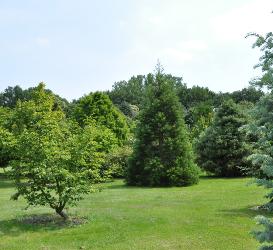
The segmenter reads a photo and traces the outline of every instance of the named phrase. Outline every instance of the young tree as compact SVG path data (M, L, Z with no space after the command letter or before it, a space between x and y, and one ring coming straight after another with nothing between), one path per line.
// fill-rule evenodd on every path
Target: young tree
M245 134L240 129L247 121L246 117L240 112L236 104L231 99L224 102L216 113L211 126L205 130L205 131L200 137L196 145L197 159L198 165L205 170L218 176L228 177L239 176L242 174L241 170L245 165L245 159L249 154L247 146L245 143Z
M194 164L192 151L187 132L182 115L183 110L179 102L174 89L174 82L158 68L154 76L150 75L148 78L145 101L142 109L140 113L139 122L137 130L136 139L133 155L130 160L126 180L128 185L159 186L182 186L191 185L197 183L199 175L198 167Z
M18 102L11 120L13 122L12 129L12 133L16 141L14 148L14 158L11 163L11 167L10 175L15 181L17 192L12 198L17 199L20 195L25 198L29 205L36 205L49 206L65 219L68 219L64 209L69 205L74 205L87 193L91 191L91 184L101 180L101 175L100 166L104 163L105 153L110 147L112 143L116 140L114 135L106 128L98 128L91 124L81 128L77 124L68 121L62 111L54 109L54 99L53 95L46 93L44 89L44 85L40 84L34 92L32 100L24 102ZM1 142L5 139L1 136L0 140Z

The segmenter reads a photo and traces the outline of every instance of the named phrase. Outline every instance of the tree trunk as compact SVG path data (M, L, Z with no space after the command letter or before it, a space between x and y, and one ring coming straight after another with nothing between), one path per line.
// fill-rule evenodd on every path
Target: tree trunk
M56 209L56 213L61 216L64 220L67 220L68 219L68 215L62 210L64 209Z

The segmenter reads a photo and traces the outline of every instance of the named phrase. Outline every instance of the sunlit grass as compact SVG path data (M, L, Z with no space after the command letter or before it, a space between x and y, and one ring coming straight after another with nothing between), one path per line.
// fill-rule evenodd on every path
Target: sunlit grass
M13 185L8 181L0 177L0 249L30 249L62 249L66 250L73 249L194 249L223 249L227 250L234 249L256 249L257 243L249 233L256 226L253 217L259 213L251 208L263 203L264 190L253 186L247 186L248 179L230 179L202 178L199 185L183 188L142 188L126 187L121 180L106 184L101 192L90 194L85 200L81 201L78 207L69 209L69 213L74 216L87 217L87 223L79 226L70 227L54 225L30 225L22 222L21 217L36 214L54 213L48 208L32 208L25 210L26 204L23 200L11 201L10 197L14 190Z

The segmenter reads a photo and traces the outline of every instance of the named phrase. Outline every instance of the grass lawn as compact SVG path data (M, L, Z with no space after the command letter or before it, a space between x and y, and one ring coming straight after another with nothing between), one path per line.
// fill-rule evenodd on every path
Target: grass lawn
M60 249L64 250L77 249L189 249L199 250L206 249L228 250L239 249L245 250L256 249L258 245L249 233L255 226L253 218L259 212L249 209L266 201L262 198L266 191L253 185L247 186L248 179L230 179L202 178L199 185L183 188L127 188L120 179L112 183L105 184L103 191L89 195L85 200L81 201L78 207L70 209L70 214L81 216L88 216L88 223L79 226L69 227L32 225L28 225L21 222L21 216L37 214L50 213L51 209L43 208L32 208L24 210L26 204L22 199L16 202L9 199L14 190L13 185L9 182L0 177L0 249L29 250L35 249L47 250Z

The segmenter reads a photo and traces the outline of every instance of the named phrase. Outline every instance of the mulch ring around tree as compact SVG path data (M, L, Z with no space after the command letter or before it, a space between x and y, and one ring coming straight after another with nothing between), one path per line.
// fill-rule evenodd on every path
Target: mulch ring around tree
M33 215L27 215L22 217L18 219L21 223L29 225L44 226L52 226L71 227L88 223L88 219L84 217L75 216L71 216L66 220L65 220L58 215L52 214L35 214Z

